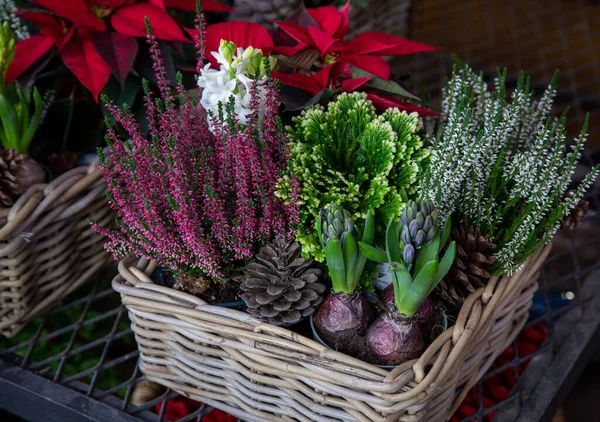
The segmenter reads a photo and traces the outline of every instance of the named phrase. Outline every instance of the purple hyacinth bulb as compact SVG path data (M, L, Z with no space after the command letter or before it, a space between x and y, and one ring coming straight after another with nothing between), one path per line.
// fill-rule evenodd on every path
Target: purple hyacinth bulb
M332 293L323 301L315 315L315 321L318 327L331 333L338 333L349 330L357 330L362 333L367 328L369 317L369 304L365 297L358 293L349 294L339 293Z
M397 365L407 361L418 357L424 348L424 341L422 332L417 322L414 318L405 318L399 315L396 310L391 312L385 312L377 318L368 330L366 339L367 345L371 353L382 363L388 365Z

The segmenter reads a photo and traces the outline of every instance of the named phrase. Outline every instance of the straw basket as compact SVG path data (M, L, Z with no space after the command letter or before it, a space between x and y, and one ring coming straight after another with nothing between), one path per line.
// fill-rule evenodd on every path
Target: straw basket
M87 281L112 259L103 249L104 237L92 230L88 219L92 218L104 226L110 225L114 216L106 203L106 185L100 169L94 163L90 166L84 166L73 169L55 179L51 183L32 186L19 198L11 208L0 209L0 333L6 336L13 336L30 321L49 309L60 299Z
M485 372L500 352L510 344L526 322L533 294L537 288L536 272L552 247L548 245L529 259L523 269L512 276L491 279L486 287L478 290L468 297L454 325L435 340L419 359L404 363L392 370L383 369L332 350L294 332L262 322L245 313L210 305L191 295L154 284L150 277L156 265L147 261L128 259L119 262L119 274L113 281L113 288L119 292L128 310L140 352L140 370L152 381L248 421L375 421L434 422L447 420L479 377Z

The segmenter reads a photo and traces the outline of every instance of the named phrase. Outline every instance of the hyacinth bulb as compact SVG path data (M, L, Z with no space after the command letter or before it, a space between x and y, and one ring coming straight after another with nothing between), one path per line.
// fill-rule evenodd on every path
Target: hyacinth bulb
M418 357L421 353L425 344L423 334L418 322L413 318L407 318L402 316L396 311L387 311L380 315L370 327L366 338L367 346L372 355L382 363L386 365L397 365L407 361Z
M420 324L422 324L436 320L438 313L437 307L434 302L430 297L426 297L419 307L414 317ZM385 309L393 309L395 306L395 299L393 285L389 284L381 293L381 297L380 301Z
M335 334L350 331L356 331L361 334L366 330L369 320L369 304L366 298L359 293L346 294L344 293L331 293L320 306L316 314L315 319L317 326L320 330L331 334Z

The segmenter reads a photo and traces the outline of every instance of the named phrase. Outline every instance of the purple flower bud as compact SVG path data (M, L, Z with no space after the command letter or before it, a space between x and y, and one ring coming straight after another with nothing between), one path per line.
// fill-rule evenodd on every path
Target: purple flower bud
M427 232L432 228L432 220L431 216L428 215L424 222L422 229Z
M403 255L403 259L405 263L407 266L412 264L414 260L415 252L415 250L413 246L409 244L408 244L404 246Z
M412 220L409 225L409 232L411 236L411 237L413 240L416 236L418 229L419 231L419 226L417 221L416 220Z
M418 212L414 220L418 222L418 227L422 229L425 219L423 212Z
M401 240L406 244L410 244L412 243L412 239L410 235L408 227L405 224L403 227L402 225Z
M416 248L420 248L423 246L424 246L426 239L426 235L424 231L423 230L419 230L417 233L417 235L415 237L415 244Z

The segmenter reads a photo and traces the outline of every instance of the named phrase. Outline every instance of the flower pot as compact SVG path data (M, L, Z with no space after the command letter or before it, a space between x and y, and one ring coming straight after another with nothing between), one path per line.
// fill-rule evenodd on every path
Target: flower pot
M386 420L442 422L448 419L477 380L487 370L494 360L514 339L526 322L532 297L537 288L536 273L552 247L548 245L528 259L524 267L512 276L492 277L485 288L479 289L467 298L455 323L439 336L422 354L419 359L407 362L392 369L379 367L335 351L317 342L286 329L265 323L243 312L211 305L194 296L155 284L150 277L156 264L143 260L127 259L120 262L119 271L112 284L128 310L140 353L140 368L150 381L160 384L247 421L339 421L354 420L382 422Z
M213 305L226 308L235 309L243 311L246 309L246 303L242 300L238 300L240 301L235 301L223 303L216 303ZM164 275L164 267L158 266L155 272L154 277L156 284L167 287L171 288L165 280Z
M114 216L107 203L106 197L107 187L96 162L89 166L83 166L72 169L47 184L39 184L31 187L9 208L0 209L0 333L6 336L13 336L30 321L45 312L68 294L88 281L103 267L112 262L112 258L103 248L105 240L102 235L93 231L89 222L90 218L105 226L112 224Z

